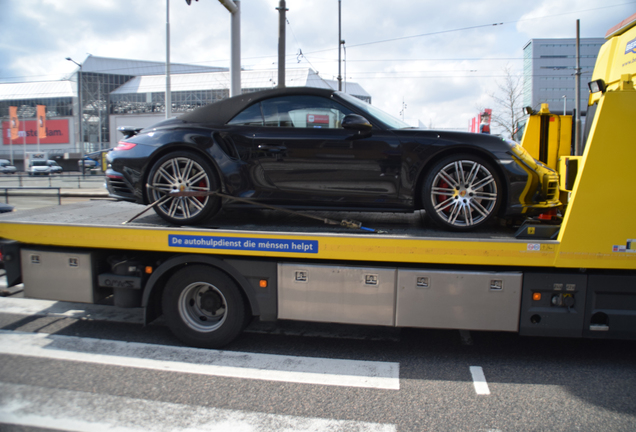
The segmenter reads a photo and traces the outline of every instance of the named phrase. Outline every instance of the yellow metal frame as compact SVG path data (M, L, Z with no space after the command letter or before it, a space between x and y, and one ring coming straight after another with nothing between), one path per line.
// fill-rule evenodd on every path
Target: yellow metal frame
M634 77L636 77L636 49L629 50L628 45L636 39L636 25L632 24L632 27L623 33L610 38L601 48L597 57L597 61L593 73L591 81L602 79L607 87L608 92L619 90L634 90ZM590 94L589 105L598 102L604 95L600 92Z
M548 160L544 163L549 167L556 170L558 165L558 158L571 155L571 146L572 116L564 115L550 114L548 104L542 104L542 108L538 113L530 115L526 124L521 142L521 146L535 159L539 160L540 152L541 130L541 122L542 118L548 117L550 124L548 134Z
M636 137L633 130L634 120L636 116L636 91L632 90L622 91L618 90L605 93L600 99L589 137L579 168L579 174L575 183L558 239L560 243L556 265L560 267L570 267L615 268L636 269L636 201L632 197L631 191L634 186L634 163L636 159Z
M159 252L216 254L260 257L379 262L388 263L490 265L553 266L557 245L557 241L497 240L398 237L382 235L337 235L322 234L300 235L285 233L192 230L161 228L134 228L130 226L113 226L105 227L26 223L1 223L0 228L0 237L13 239L26 244L49 246L83 248L121 249ZM282 251L249 251L241 249L216 249L205 247L181 247L168 244L170 235L183 236L192 236L209 241L223 239L239 242L316 242L316 253Z

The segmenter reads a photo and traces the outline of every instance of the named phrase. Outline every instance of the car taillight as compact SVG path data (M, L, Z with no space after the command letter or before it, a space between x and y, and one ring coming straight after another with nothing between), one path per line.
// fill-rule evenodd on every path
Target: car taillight
M120 141L116 147L112 149L115 151L121 151L130 150L136 146L136 144L127 142L125 141Z

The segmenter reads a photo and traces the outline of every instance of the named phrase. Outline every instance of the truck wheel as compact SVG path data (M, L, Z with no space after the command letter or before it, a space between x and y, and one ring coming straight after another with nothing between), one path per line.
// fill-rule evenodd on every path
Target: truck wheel
M480 157L468 154L459 154L446 157L433 166L424 180L422 201L426 212L435 223L443 228L455 231L468 231L484 225L496 214L501 203L503 190L498 175L489 163Z
M184 268L176 272L168 281L164 290L162 302L163 311L170 329L178 338L188 345L205 348L219 348L229 343L237 337L243 329L246 318L246 305L239 288L234 281L224 273L209 266L193 265Z
M201 157L189 152L181 151L168 154L159 159L153 166L148 177L149 186L147 193L150 202L154 202L172 192L212 192L218 190L218 182L214 171L210 164ZM172 197L154 207L156 213L162 218L170 223L177 225L189 225L203 222L217 213L221 207L221 198L209 194L208 196L196 196Z

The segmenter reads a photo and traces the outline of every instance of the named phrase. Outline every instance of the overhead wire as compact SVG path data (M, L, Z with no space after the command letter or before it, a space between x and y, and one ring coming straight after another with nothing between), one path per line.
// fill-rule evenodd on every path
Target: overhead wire
M629 2L612 5L606 5L599 7L566 12L559 14L555 14L538 17L531 17L517 20L492 23L447 30L425 33L416 35L404 36L393 38L350 45L349 48L364 46L375 44L395 41L421 37L443 34L474 29L499 26L538 19L542 19L567 15L577 13L593 11L602 9L606 9L610 7L624 6L624 5L636 3L636 1L631 1ZM321 52L331 51L335 48L328 48L330 49L319 50L311 52L311 54Z
M322 76L319 75L319 72L315 66L311 62L303 53L297 38L290 23L288 18L286 18L286 22L293 36L299 51L296 58L297 58L299 64L301 58L307 61L307 62L316 73L316 75L330 88L334 89L329 82L325 80Z
M530 17L516 20L491 23L452 29L399 37L348 45L349 48L361 47L376 44L422 37L483 28L506 25L522 22L553 17L568 15L575 13L587 12L632 4L636 3L636 0L627 2L604 6L536 17ZM374 62L389 61L393 62L418 61L451 61L472 60L476 61L495 60L506 60L507 58L478 59L474 58L459 58L455 59L389 59L383 60L377 59L347 60L350 62ZM287 21L288 25L299 49L299 54L294 54L286 55L286 57L297 58L300 54L315 71L316 69L307 56L318 53L332 51L337 48L330 48L308 52L302 52L299 41L288 19ZM54 75L39 75L12 76L10 77L0 77L0 81L24 79L43 78L49 77ZM190 62L186 64L197 65L201 65L219 62L229 61L229 59L223 59L214 61ZM275 55L263 56L247 57L243 60L254 60L271 58L275 58ZM523 60L519 58L509 58L510 61ZM69 74L55 74L55 76L65 75ZM112 70L111 73L116 73L116 70Z

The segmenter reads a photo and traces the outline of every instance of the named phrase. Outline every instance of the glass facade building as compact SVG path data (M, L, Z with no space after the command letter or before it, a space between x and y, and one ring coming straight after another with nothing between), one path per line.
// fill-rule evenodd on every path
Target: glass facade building
M565 105L566 112L571 115L575 104L576 39L532 39L523 47L524 63L524 77L523 94L524 106L529 106L538 111L542 103L548 103L552 112L562 113ZM580 38L580 65L581 69L580 90L580 108L582 116L586 114L589 90L587 85L591 78L598 53L605 40L604 38Z
M159 121L166 113L165 98L166 85L165 63L98 57L90 55L80 64L72 60L78 67L68 79L59 81L0 84L0 115L4 121L8 121L10 105L18 107L19 121L36 119L36 105L46 105L46 119L63 119L66 124L65 141L54 144L47 143L46 150L51 156L73 153L73 157L109 148L116 144L119 138L116 127L122 122L145 126ZM227 68L180 64L171 64L171 113L178 115L229 97L230 77ZM241 74L242 93L246 93L274 88L277 69L267 70L244 70ZM325 88L338 88L334 80L325 80L310 68L287 69L286 77L288 86L303 86ZM372 97L357 83L347 83L346 92L370 103ZM23 151L35 151L35 145L25 143Z

